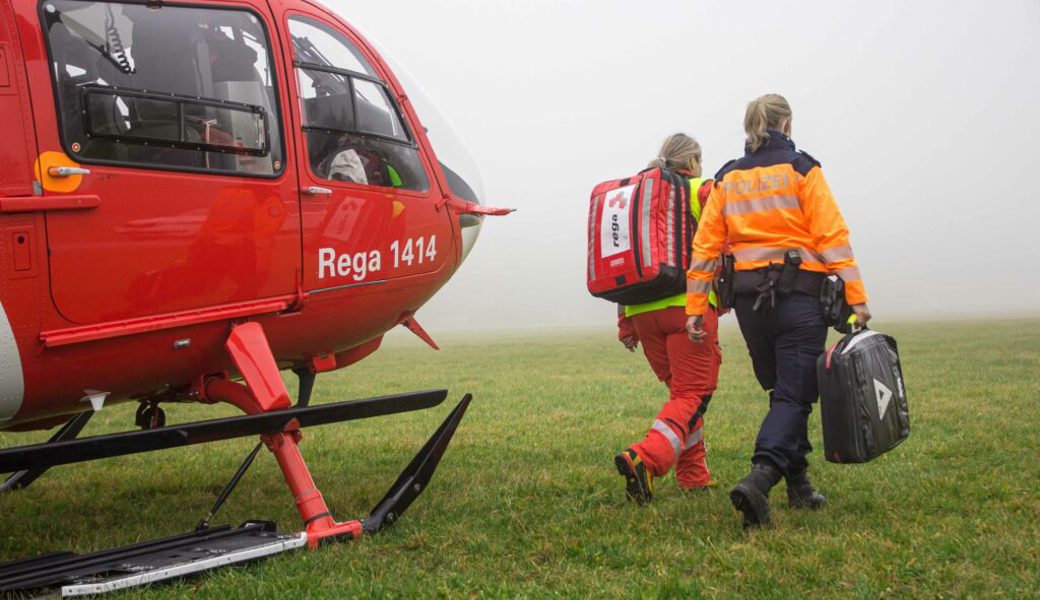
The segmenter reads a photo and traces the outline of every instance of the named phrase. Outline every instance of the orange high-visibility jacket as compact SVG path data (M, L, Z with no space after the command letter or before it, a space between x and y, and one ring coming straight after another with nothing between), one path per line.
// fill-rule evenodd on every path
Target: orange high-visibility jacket
M848 229L820 168L820 163L804 152L796 151L794 143L782 133L770 130L768 142L757 150L727 164L715 175L715 183L694 237L691 267L687 275L687 315L703 315L707 309L707 299L724 244L728 239L736 270L743 271L765 267L772 263L783 263L785 252L797 249L802 259L800 269L837 275L845 282L846 300L852 305L866 302L868 298L849 241Z

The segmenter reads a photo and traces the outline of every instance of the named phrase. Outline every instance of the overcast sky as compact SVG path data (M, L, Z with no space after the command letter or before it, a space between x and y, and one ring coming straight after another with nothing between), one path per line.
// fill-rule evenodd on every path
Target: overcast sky
M483 176L488 204L518 208L512 216L487 219L476 247L456 276L417 316L431 333L453 329L582 326L613 322L613 307L585 290L585 234L589 191L600 181L628 176L643 168L667 135L682 130L701 141L706 174L743 152L743 114L748 101L769 91L784 94L794 107L793 140L819 160L851 229L853 244L877 318L1040 312L1040 152L1040 3L1033 0L979 2L875 1L633 2L629 0L429 0L410 2L324 0L337 12L388 50L427 91L470 148Z

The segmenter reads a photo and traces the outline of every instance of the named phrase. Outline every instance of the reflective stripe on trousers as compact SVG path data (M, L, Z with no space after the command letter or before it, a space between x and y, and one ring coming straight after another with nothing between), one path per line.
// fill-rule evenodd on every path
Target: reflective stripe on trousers
M677 459L681 453L683 446L681 439L679 437L669 425L660 419L656 419L651 429L660 433L671 443L673 450Z
M687 450L703 440L704 439L703 432L703 428L698 428L690 434L685 445L684 450Z

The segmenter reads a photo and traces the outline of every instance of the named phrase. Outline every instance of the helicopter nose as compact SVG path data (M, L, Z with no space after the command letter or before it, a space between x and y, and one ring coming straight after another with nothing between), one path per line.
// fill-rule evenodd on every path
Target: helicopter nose
M421 128L425 133L436 156L449 188L448 192L454 200L482 206L484 192L482 178L471 153L443 113L411 75L394 57L370 37L369 41L373 44L393 71L407 94L408 99L421 119ZM464 260L474 245L481 229L484 215L480 211L462 210L457 215L462 247L460 264Z
M482 204L480 196L473 188L481 186L480 181L474 181L472 185L464 177L444 163L439 162L451 192L459 198L478 205ZM462 241L462 252L460 263L464 261L475 244L483 223L483 215L462 213L458 218ZM473 176L477 176L474 171Z
M483 222L483 217L469 214L464 214L459 216L459 222L461 230L462 252L460 263L464 261L475 244L480 232Z

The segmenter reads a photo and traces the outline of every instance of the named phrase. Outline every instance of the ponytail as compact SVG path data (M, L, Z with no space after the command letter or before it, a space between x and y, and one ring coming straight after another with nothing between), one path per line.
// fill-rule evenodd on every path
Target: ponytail
M676 171L682 170L687 171L694 177L700 177L702 173L701 160L701 147L695 139L683 133L676 133L665 139L657 156L648 163L648 168L661 168Z
M766 94L749 103L745 117L744 125L747 136L746 146L753 152L758 150L768 139L767 129L779 130L786 120L790 119L792 114L790 106L784 97L778 94Z

